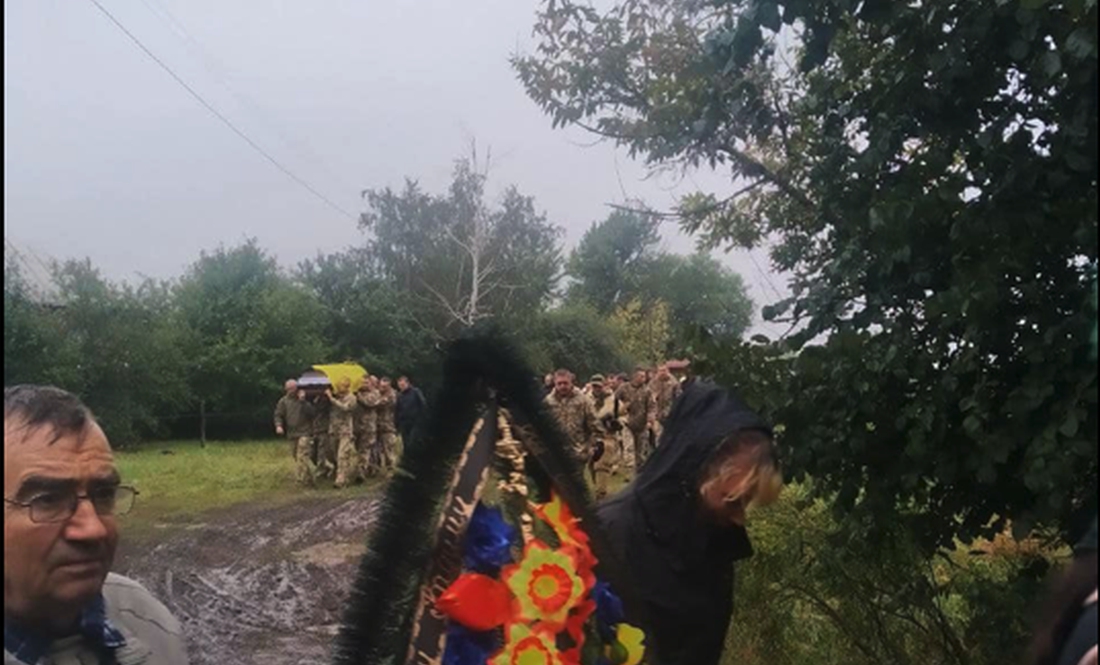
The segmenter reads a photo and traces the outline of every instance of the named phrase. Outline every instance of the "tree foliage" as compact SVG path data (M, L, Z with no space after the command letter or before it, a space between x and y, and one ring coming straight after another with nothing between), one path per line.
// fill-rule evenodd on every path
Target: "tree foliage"
M415 181L408 180L400 192L388 188L363 192L370 209L361 218L360 227L370 234L366 249L376 275L393 283L403 293L425 306L430 318L423 323L439 340L484 318L521 319L543 310L553 293L561 268L559 240L562 231L536 210L533 199L509 186L498 205L492 208L485 200L486 173L478 170L476 156L457 161L450 190L444 195L426 194Z
M55 308L42 303L33 296L17 263L10 261L5 264L4 289L4 381L6 386L24 383L41 383L55 385L73 385L78 382L76 353L74 347L65 336L62 319Z
M47 306L36 301L24 290L18 269L10 266L5 281L5 384L30 383L58 385L82 395L117 445L128 446L150 435L165 435L167 422L188 400L191 388L185 372L184 333L171 319L168 287L147 280L136 288L108 283L88 261L72 261L52 267L59 290L59 303Z
M297 278L310 292L323 309L324 337L332 350L332 359L360 361L372 374L393 376L407 374L421 380L435 372L434 339L420 323L428 314L424 304L406 296L391 283L375 275L368 257L363 249L354 248L306 260L299 267Z
M729 172L732 190L688 196L678 209L684 227L711 244L752 246L766 235L776 238L772 262L792 275L793 297L765 314L802 326L782 347L797 352L786 382L774 393L775 409L787 428L791 463L850 512L869 511L886 522L904 505L923 546L946 545L997 528L1009 517L1023 530L1036 522L1065 526L1069 514L1096 500L1096 368L1085 363L1092 316L1084 306L1097 250L1097 9L1092 0L969 2L942 0L918 3L779 0L726 0L711 3L621 2L605 12L565 0L546 4L536 23L537 51L514 61L521 81L556 125L580 125L625 147L655 165L706 165Z
M636 363L642 363L654 367L668 358L672 339L669 306L664 301L654 300L645 305L640 298L635 297L626 302L615 310L610 318L611 325L618 333L624 353Z
M604 220L591 226L571 254L567 266L571 281L567 294L568 301L588 303L607 316L620 314L631 307L649 309L663 302L671 321L671 334L662 352L683 348L690 336L691 329L699 327L712 336L738 340L751 325L754 306L739 275L724 266L704 250L687 257L659 250L658 218L641 208L636 210L615 210ZM638 361L653 362L648 351L637 357Z
M550 372L560 368L570 369L583 381L596 372L624 371L631 366L631 359L623 353L616 329L591 306L580 304L571 304L542 313L527 326L515 331L531 366L543 372Z
M713 337L725 340L738 340L751 327L754 307L741 276L718 261L705 251L686 256L666 253L655 256L642 279L640 293L648 298L668 304L670 321L674 322L676 346L682 347L686 338L683 328L687 326L701 328Z
M939 665L991 665L1016 661L1029 636L1030 602L1041 586L1035 573L1048 570L1050 553L1030 543L1022 546L1005 539L982 543L980 548L928 559L906 529L888 524L881 539L839 538L829 507L823 501L813 500L806 486L790 485L780 503L753 516L752 531L756 553L751 563L739 571L736 606L725 664L810 665L817 663Z
M328 352L322 332L324 322L320 305L307 291L281 272L275 261L251 239L242 245L203 253L183 277L176 292L178 319L189 335L188 348L192 383L196 388L196 398L205 400L209 408L222 412L257 417L270 409L271 396L279 394L284 379L298 376L302 370L327 358Z
M567 271L572 280L568 290L568 297L575 302L587 302L606 315L639 294L659 240L658 221L655 217L632 211L616 210L603 221L591 225L569 257Z
M56 277L64 307L63 333L72 345L80 378L75 390L86 397L86 402L118 445L130 444L141 439L143 434L162 434L166 432L164 418L179 412L191 396L188 378L181 368L186 366L183 331L171 322L171 304L165 285L147 281L136 288L108 283L86 259L68 262L57 268Z

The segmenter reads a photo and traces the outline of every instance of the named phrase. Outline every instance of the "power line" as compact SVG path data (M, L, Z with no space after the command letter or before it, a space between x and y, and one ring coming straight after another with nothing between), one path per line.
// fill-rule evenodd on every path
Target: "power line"
M358 218L320 192L277 160L207 101L148 48L97 0L90 0L107 18L151 59L165 71L205 108L243 140L252 148L283 173L333 209L354 221Z
M46 264L38 254L28 247L24 251L5 235L5 241L11 248L16 258L31 277L40 282L45 278L45 281L52 281L53 270ZM28 252L42 270L42 274L36 275L37 271L30 263L27 256Z
M52 272L38 255L28 248L37 264L41 267L43 272L39 272L30 261L27 254L5 234L6 248L10 251L22 278L32 294L42 299L52 297L56 292L56 284Z
M248 95L238 91L230 82L231 74L222 62L204 46L168 8L156 0L141 0L144 5L160 20L181 38L186 48L202 65L205 70L244 108L252 112L286 146L301 157L318 165L326 176L345 189L349 188L348 183L339 175L333 172L315 150L306 142L282 130L279 124Z
M755 256L754 250L750 248L748 251L749 256L757 271L764 279L768 285L778 298L782 300L784 296L782 294L775 286L768 274L762 269Z

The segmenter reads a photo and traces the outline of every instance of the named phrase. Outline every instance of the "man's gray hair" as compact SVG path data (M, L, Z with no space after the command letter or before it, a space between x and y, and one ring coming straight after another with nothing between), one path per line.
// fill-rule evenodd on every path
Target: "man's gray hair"
M89 408L74 394L57 387L25 384L5 388L5 398L4 417L6 428L8 424L17 422L25 435L44 426L51 427L53 434L52 443L67 435L83 434L95 419Z

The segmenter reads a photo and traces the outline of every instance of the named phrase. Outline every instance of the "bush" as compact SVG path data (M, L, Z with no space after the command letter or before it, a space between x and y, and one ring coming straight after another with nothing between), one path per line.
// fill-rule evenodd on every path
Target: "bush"
M623 371L630 367L632 359L625 357L616 331L594 308L584 305L568 305L542 314L515 333L531 366L540 371L548 372L560 368L565 368L574 372L580 381L586 381L594 372Z
M925 557L913 543L907 541L902 528L889 529L890 537L876 541L866 538L858 520L837 524L825 502L810 499L807 487L794 485L776 506L755 513L750 526L757 554L739 568L736 607L725 662L730 665L816 665L820 663L943 665L979 665L1008 662L1026 643L1026 620L1050 553L1036 547L1000 547L988 545Z

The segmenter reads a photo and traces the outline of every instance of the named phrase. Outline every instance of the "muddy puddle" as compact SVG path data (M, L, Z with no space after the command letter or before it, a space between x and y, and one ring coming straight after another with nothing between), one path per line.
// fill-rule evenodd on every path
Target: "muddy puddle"
M344 600L352 581L377 504L373 496L347 499L327 499L276 507L239 509L207 520L204 524L164 529L166 535L147 546L133 546L123 551L117 570L144 583L184 623L192 665L320 665L327 663Z

